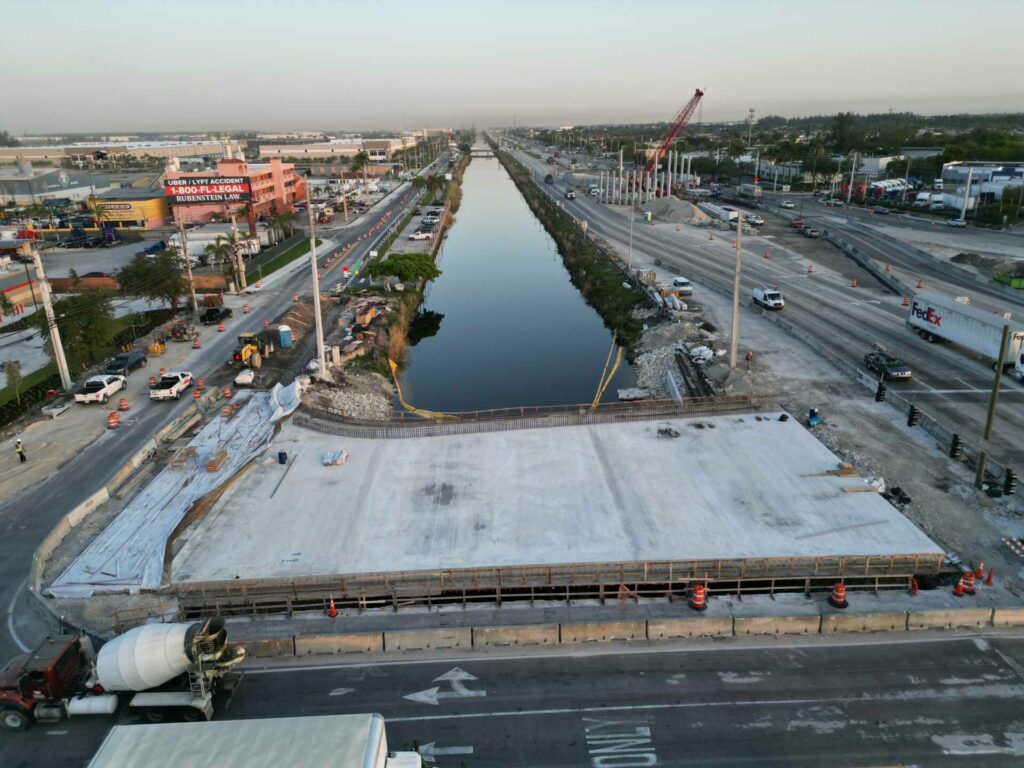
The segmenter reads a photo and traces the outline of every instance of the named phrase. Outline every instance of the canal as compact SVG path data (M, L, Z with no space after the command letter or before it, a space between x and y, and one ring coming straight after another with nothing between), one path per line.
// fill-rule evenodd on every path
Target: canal
M461 206L445 243L438 264L443 273L429 288L423 305L411 328L409 358L400 382L406 401L417 408L444 411L480 410L505 407L588 403L593 400L611 348L612 334L594 308L588 305L572 283L554 242L530 210L497 158L475 158L465 171ZM617 400L617 388L634 386L634 373L624 357L602 400Z

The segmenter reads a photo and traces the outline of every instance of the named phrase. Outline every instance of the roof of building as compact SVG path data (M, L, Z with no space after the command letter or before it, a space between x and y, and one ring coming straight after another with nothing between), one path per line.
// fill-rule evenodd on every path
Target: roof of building
M126 768L144 765L153 768L204 768L214 764L221 768L275 768L286 765L295 768L319 768L323 766L344 766L348 768L373 768L384 743L384 720L378 714L355 714L240 720L114 726L89 764L89 768Z
M96 194L95 196L97 200L147 200L165 197L163 189L118 188L104 191Z

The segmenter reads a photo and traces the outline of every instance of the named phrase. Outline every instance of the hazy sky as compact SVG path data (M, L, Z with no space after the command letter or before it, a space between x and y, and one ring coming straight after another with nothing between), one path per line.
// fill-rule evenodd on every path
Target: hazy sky
M110 0L0 0L4 54L0 74L0 128L16 132L261 129L361 129L436 126L626 122L669 119L699 86L707 90L701 117L706 120L744 119L750 106L761 116L896 109L932 113L1024 110L1024 0L821 0L619 1L561 0L500 2L292 0L117 2Z

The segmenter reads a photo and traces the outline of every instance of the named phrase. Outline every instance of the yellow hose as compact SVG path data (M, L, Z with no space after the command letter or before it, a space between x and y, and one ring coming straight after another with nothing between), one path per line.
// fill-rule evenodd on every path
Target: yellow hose
M400 403L406 411L413 413L424 418L437 419L457 419L458 417L451 414L426 410L417 408L407 403L403 397L397 374L398 368L397 364L389 358L388 361L393 377L398 397Z

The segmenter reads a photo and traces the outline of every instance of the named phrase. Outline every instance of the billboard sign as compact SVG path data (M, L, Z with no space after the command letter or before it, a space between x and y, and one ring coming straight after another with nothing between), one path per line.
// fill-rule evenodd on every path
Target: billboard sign
M251 200L251 187L248 177L236 177L218 176L216 177L185 177L165 180L165 194L170 204L176 205L247 202Z

